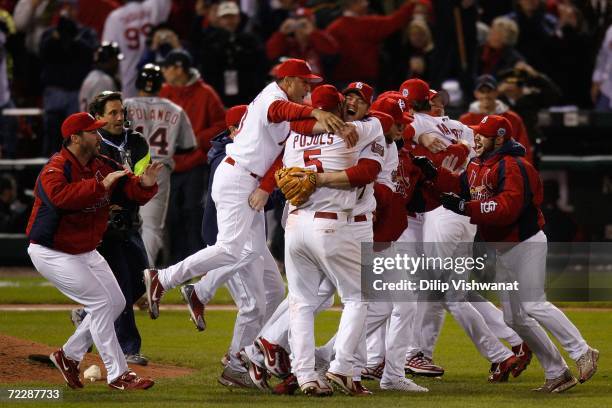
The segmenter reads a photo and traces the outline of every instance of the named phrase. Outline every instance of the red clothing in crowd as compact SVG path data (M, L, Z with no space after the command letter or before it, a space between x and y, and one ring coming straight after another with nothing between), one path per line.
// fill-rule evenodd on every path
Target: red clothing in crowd
M107 226L113 190L120 189L131 200L143 205L157 193L157 184L148 188L140 185L140 179L132 174L128 174L114 184L109 192L101 182L110 173L122 169L122 166L105 156L95 157L84 167L69 150L63 147L60 152L53 156L41 171L35 185L35 200L26 231L31 242L59 251L71 254L79 254L94 250L100 243Z
M465 215L469 216L471 223L477 225L481 237L487 242L520 242L529 238L541 230L544 225L544 218L540 208L543 197L543 188L537 171L524 157L525 149L511 138L495 153L472 159L464 172L460 175L453 174L441 168L436 181L436 188L442 191L459 193L462 198L468 200L465 205Z
M494 114L502 116L509 120L512 126L513 132L512 137L524 147L526 151L526 159L533 164L533 150L523 121L518 114L510 110L507 106L500 102ZM459 120L466 125L477 125L488 114L480 113L479 104L472 104L470 111L462 115Z
M293 37L276 30L268 40L266 46L267 56L269 60L274 61L283 56L306 60L310 65L313 73L319 74L323 72L321 61L321 55L333 55L338 53L339 47L334 37L323 31L315 29L310 35L308 43L306 47L302 48L298 41Z
M392 14L387 16L375 15L356 16L342 15L327 27L327 32L333 36L340 45L340 57L332 76L331 80L346 82L357 80L369 82L378 80L379 71L379 54L380 46L384 39L409 23L415 5L411 2L407 2Z
M121 1L111 0L78 0L78 13L77 20L83 25L94 29L98 35L98 38L101 38L105 22L108 15L114 10L122 5Z
M224 107L216 91L202 80L197 70L192 70L191 80L184 86L172 86L164 83L159 96L168 99L182 107L190 119L199 147L195 153L180 154L174 155L175 165L175 172L181 172L189 170L198 165L206 162L206 155L211 145L210 142L212 138L225 129L225 114Z

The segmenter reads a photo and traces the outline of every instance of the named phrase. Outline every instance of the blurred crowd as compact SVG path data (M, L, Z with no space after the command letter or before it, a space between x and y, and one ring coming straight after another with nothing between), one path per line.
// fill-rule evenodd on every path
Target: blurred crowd
M135 83L138 70L147 63L160 64L166 84L160 95L180 105L189 116L198 142L198 153L176 163L174 182L185 185L183 194L171 197L198 217L201 213L199 198L189 192L192 185L200 194L206 183L206 158L212 138L224 128L224 110L239 104L248 104L269 81L277 64L287 57L303 59L328 82L341 89L352 81L363 81L373 85L378 93L397 88L405 79L417 77L448 93L448 103L468 121L489 113L506 114L520 129L523 139L535 143L539 136L537 112L553 105L570 105L580 109L612 110L612 4L606 0L175 0L123 1L119 0L0 0L0 108L41 108L43 117L0 114L0 158L48 157L61 147L60 124L69 114L86 109L93 96L104 90L121 90L125 98L136 95ZM196 250L201 242L173 252L177 260ZM3 180L7 198L11 183ZM6 198L3 206L15 206Z
M0 116L0 157L48 156L59 148L59 124L69 114L85 108L82 90L86 78L102 87L122 90L126 98L135 94L134 82L138 68L149 62L160 64L171 50L183 49L190 54L189 75L197 75L214 90L225 107L248 103L268 81L270 70L284 57L307 59L313 69L339 88L356 79L375 85L378 91L397 88L405 78L418 77L428 81L436 89L449 90L452 105L467 107L472 100L475 78L486 73L496 78L500 100L520 114L528 112L523 118L530 129L535 129L533 111L553 105L571 105L585 109L610 110L612 57L612 5L606 0L305 0L155 0L137 1L101 0L1 0L0 5L0 109L15 107L39 107L43 109L43 123L36 125L26 117ZM99 52L98 48L103 41L118 43L118 53Z

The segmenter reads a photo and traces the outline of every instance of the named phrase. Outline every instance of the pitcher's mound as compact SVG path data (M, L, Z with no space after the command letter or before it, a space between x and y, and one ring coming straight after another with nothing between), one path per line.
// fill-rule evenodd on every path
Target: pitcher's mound
M0 343L2 347L0 351L0 383L21 383L32 382L65 383L60 373L47 358L57 348L42 344L6 335L0 333ZM155 379L180 377L191 374L195 370L187 368L150 363L148 366L130 366L139 376L148 377ZM106 371L103 363L98 355L88 353L81 364L81 373L94 363L101 368L103 379L105 381Z

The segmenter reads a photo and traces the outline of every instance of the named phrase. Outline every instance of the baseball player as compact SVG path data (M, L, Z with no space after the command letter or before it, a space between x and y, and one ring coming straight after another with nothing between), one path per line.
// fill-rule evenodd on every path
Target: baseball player
M107 123L96 119L88 113L82 112L70 116L64 121L61 128L64 141L61 151L53 156L41 171L35 186L35 201L26 232L30 241L28 252L37 270L71 300L84 305L87 315L67 342L58 350L51 354L50 358L71 388L84 388L80 379L79 365L88 348L95 344L106 367L108 386L121 390L150 388L155 384L152 380L139 377L128 369L126 359L117 339L114 322L124 309L126 301L108 264L95 248L100 242L107 227L110 207L117 198L133 200L143 205L157 193L156 178L161 168L159 164L148 165L139 178L110 158L100 155L101 139L98 130Z
M159 67L152 64L146 64L140 71L136 80L136 87L138 91L138 97L129 98L124 101L127 117L133 128L147 139L151 158L157 162L163 163L164 167L159 175L158 182L159 190L155 197L139 209L142 220L142 236L148 257L149 265L154 265L163 242L166 215L170 190L170 177L174 163L173 157L176 152L190 151L196 147L196 141L190 121L183 109L168 99L157 97L163 81L163 76Z
M455 192L442 194L440 200L446 209L467 217L476 225L483 240L496 247L497 277L500 282L518 281L519 291L503 291L500 295L505 320L531 347L544 369L546 381L537 391L552 393L562 392L576 385L578 381L571 373L560 353L540 325L552 333L576 362L581 383L591 378L597 370L599 352L588 345L578 330L560 310L546 300L544 289L546 266L547 239L542 229L544 219L539 207L542 201L543 189L538 173L525 158L525 148L512 139L512 126L505 117L490 114L474 127L477 157L470 161L465 171L458 175L441 168L436 184L441 190Z
M135 84L138 72L137 65L146 48L146 40L151 28L167 20L170 12L172 2L168 0L124 0L124 5L112 11L106 19L101 41L117 43L124 57L120 62L120 68L122 91L124 97L132 97L137 95Z
M232 339L227 356L227 363L218 381L228 387L239 387L268 389L266 376L256 372L252 381L238 353L246 346L254 341L257 334L285 296L285 285L274 259L269 251L263 251L263 258L259 257L233 274L226 274L221 268L211 271L197 283L185 285L181 288L181 292L189 307L191 318L198 330L205 330L204 305L213 297L217 287L224 283L219 281L228 278L227 286L232 297L238 308ZM226 147L231 143L247 108L245 104L228 109L226 116L226 122L228 129L213 139L208 162L211 167L210 185L214 182L214 175L218 166L224 160ZM206 245L214 245L217 237L216 208L211 196L207 193L205 213L202 225L202 234Z
M79 103L82 111L87 111L90 104L97 95L104 91L118 91L120 88L120 84L117 78L117 74L119 67L119 63L123 58L117 43L113 43L103 42L94 54L94 59L95 69L92 70L83 81L79 94Z
M212 197L217 207L217 222L219 230L216 243L165 269L144 271L150 316L157 319L159 313L159 302L165 290L172 288L194 277L201 276L216 268L225 267L229 272L236 271L267 250L265 237L263 208L270 194L259 188L259 180L264 176L280 153L289 132L289 121L313 117L326 129L334 131L344 128L344 122L333 114L301 104L312 83L320 82L322 78L312 73L304 60L290 59L281 64L276 71L277 80L268 85L249 106L242 120L234 142L227 147L227 157L219 166L212 188Z
M424 155L430 154L424 146L435 149L439 146L438 152L445 150L451 143L458 146L458 160L454 161L460 166L464 163L469 150L461 146L460 141L469 146L473 146L473 131L464 125L447 117L436 117L428 115L430 92L428 84L422 80L412 79L402 83L400 91L414 110L414 121L406 128L412 135L413 141L421 145L414 149L415 155L422 151ZM480 353L492 363L489 381L494 382L506 381L509 374L518 367L520 362L513 352L504 346L490 330L483 318L470 302L454 299L450 302L447 298L445 305L464 330L470 337ZM424 247L425 253L442 258L457 256L470 256L471 254L460 254L461 250L465 251L466 244L458 245L462 242L472 242L476 231L465 217L459 217L446 209L439 207L434 210L426 213L423 220L423 242L432 243ZM414 327L423 327L428 324L429 309L437 302L429 300L419 302L415 318ZM431 358L432 339L422 338L424 333L416 333L416 342L422 349L423 354L428 353L426 357ZM434 319L438 321L440 315L434 311ZM459 156L462 150L464 155Z

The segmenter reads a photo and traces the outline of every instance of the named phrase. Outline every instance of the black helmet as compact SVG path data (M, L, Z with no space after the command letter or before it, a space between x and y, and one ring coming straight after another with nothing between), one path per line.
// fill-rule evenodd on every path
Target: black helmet
M160 67L154 64L149 63L143 66L139 72L138 76L136 80L136 88L145 92L150 93L156 93L160 90L162 85L164 81Z
M119 45L115 42L103 42L96 51L94 55L94 62L99 63L103 63L107 62L113 58L115 58L118 60L122 60L123 56L120 51Z

